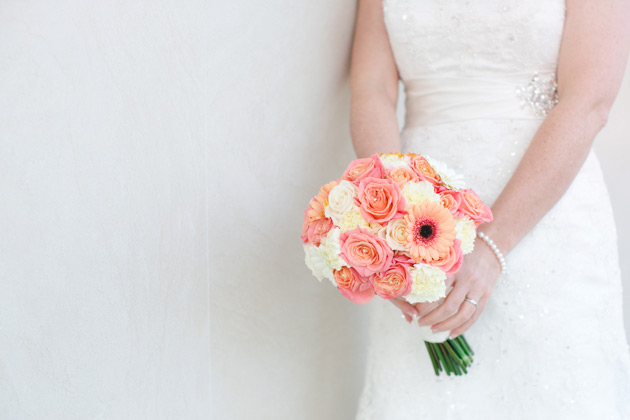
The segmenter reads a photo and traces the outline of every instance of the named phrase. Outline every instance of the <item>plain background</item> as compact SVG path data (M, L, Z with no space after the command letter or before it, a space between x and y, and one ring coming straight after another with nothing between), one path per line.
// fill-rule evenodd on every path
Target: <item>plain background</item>
M321 184L337 177L354 156L349 139L349 58L356 3L327 0L302 4L285 0L220 2L184 1L81 2L77 0L42 1L2 0L0 8L0 417L8 419L343 419L352 418L362 382L365 339L365 307L351 305L330 286L316 282L304 265L299 238L303 209ZM630 75L614 108L608 125L595 141L615 207L626 291L626 326L630 325L630 220L630 202L626 194L630 151Z

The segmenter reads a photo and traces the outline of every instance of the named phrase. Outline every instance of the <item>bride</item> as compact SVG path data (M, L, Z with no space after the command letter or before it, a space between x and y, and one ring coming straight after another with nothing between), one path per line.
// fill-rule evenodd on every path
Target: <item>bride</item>
M447 282L451 292L441 302L411 305L400 299L370 303L370 334L364 385L356 419L630 419L630 358L622 318L621 280L612 209L599 164L591 145L605 123L622 79L630 45L630 2L626 0L579 1L575 0L493 0L465 1L360 0L351 63L351 135L358 158L381 152L416 152L440 160L464 175L468 183L492 209L494 221L479 228L496 246L496 253L486 241L478 240L457 274ZM436 377L419 332L418 324L456 336L464 333L476 353L469 374L459 377ZM406 95L404 128L399 132L396 113L399 78L403 82ZM508 273L501 273L500 255L504 255Z

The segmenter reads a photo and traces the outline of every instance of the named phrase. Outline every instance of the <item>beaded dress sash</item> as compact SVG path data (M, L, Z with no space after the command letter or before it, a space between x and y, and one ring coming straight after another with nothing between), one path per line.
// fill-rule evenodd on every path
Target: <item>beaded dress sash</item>
M486 75L477 77L453 77L439 76L418 77L404 81L406 96L406 107L405 128L415 127L471 119L537 119L546 116L557 102L557 86L554 72L544 73L524 73L502 74L500 78L491 78Z

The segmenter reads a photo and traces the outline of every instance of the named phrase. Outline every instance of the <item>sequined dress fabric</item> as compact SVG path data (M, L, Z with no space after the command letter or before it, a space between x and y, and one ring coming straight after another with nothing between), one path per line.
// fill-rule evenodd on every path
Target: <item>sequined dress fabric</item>
M467 376L436 378L416 324L408 325L392 304L378 298L369 303L370 323L365 381L357 411L356 420L461 419L630 419L630 355L623 324L621 278L613 213L597 156L592 151L565 195L506 257L510 274L501 276L481 318L464 334L476 352L474 364ZM383 0L384 18L394 55L407 94L405 125L401 133L404 152L422 153L443 161L461 173L486 203L491 205L507 182L547 113L556 103L554 80L565 14L565 1L551 0L514 1L510 0L440 1Z

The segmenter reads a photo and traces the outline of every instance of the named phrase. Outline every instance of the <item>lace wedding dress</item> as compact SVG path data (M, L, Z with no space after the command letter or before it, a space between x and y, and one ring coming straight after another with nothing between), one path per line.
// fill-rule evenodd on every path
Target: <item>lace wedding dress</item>
M456 419L630 419L630 355L623 326L621 282L615 228L609 197L596 155L591 150L581 170L563 197L506 258L510 274L501 276L481 318L464 334L475 351L475 360L467 376L436 377L416 323L406 324L396 306L377 298L370 303L370 329L365 382L356 418L361 420ZM564 0L513 0L439 1L383 0L384 17L395 59L407 93L405 126L401 134L404 152L424 153L460 171L485 202L491 205L511 176L547 111L554 106L554 79L565 13Z

